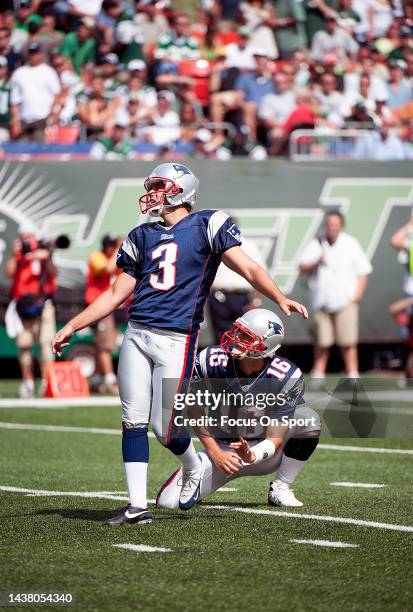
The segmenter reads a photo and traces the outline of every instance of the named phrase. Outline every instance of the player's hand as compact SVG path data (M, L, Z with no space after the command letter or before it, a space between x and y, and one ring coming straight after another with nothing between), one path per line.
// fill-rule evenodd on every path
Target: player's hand
M235 475L239 471L242 466L240 459L237 453L232 451L223 451L221 448L210 455L211 460L212 460L216 467L225 473L230 476Z
M292 312L296 312L302 315L304 319L308 319L308 312L305 306L295 301L291 300L287 298L285 298L279 302L279 306L286 316L290 316Z
M73 327L68 322L61 330L56 333L53 339L52 344L52 350L54 354L60 356L64 347L68 346L70 340L74 333Z
M235 450L240 458L246 463L253 463L256 458L255 454L247 441L241 437L239 442L230 443L232 444L228 445Z

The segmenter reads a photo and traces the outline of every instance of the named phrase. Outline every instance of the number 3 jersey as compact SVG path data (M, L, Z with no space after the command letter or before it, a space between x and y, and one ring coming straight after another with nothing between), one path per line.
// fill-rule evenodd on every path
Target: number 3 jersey
M117 258L117 266L137 280L129 313L131 320L155 328L188 334L197 331L203 319L204 306L223 254L227 250L241 244L239 229L224 211L204 210L190 214L171 227L167 227L157 222L142 224L133 229L120 247Z
M229 355L220 346L211 346L197 354L191 385L191 393L208 390L211 395L207 395L207 400L203 407L208 409L208 416L215 418L209 430L214 437L227 440L238 440L240 435L248 439L256 439L264 437L270 420L274 420L273 424L286 425L289 418L293 417L296 407L304 403L304 378L300 369L292 362L281 356L268 358L263 369L252 377L248 377L241 372L236 359Z

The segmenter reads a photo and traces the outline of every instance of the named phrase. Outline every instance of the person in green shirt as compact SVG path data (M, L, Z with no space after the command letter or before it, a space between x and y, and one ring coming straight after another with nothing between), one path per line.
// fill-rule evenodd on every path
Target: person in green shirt
M90 154L91 159L98 160L116 160L135 159L135 153L132 144L125 139L126 131L128 124L126 118L120 117L115 121L111 136L102 136L92 147Z
M325 16L332 16L336 17L340 7L340 3L339 0L304 0L304 6L306 14L306 28L309 45L311 47L313 38L316 33L321 30L325 30Z
M65 36L61 47L60 52L71 60L73 67L78 74L80 74L82 68L87 64L94 63L96 47L96 42L93 36L94 22L91 18L87 17L80 21L77 32L71 32Z
M301 2L294 0L274 0L275 16L276 23L274 32L281 59L291 59L296 50L305 48L307 45L307 41L305 29L305 24L306 16Z

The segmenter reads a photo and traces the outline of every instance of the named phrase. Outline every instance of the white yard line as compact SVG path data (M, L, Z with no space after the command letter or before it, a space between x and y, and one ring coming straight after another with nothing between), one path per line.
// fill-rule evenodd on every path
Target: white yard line
M330 485L333 486L345 487L354 488L365 488L369 489L382 488L386 487L388 485L382 484L366 483L344 482L331 482Z
M58 432L79 433L105 434L110 435L121 435L121 429L97 428L92 428L69 426L32 424L28 423L0 422L0 429L23 430ZM327 450L332 450L350 452L358 452L381 453L390 454L413 455L413 450L388 448L352 446L345 445L319 444L316 449ZM155 438L153 432L148 432L148 437Z
M116 406L120 407L120 399L116 396L93 396L88 398L61 398L63 399L47 398L17 399L18 398L8 399L0 399L0 408L47 408L52 409L74 407L101 407Z
M386 454L392 454L413 455L413 450L405 449L384 448L378 447L367 447L342 445L326 444L319 444L316 449L329 450L333 450L353 452L381 453Z
M145 545L139 545L126 543L124 544L114 544L111 546L118 548L129 550L137 552L161 552L163 553L168 552L172 552L173 550L169 548L156 547Z
M204 504L204 508L258 515L262 515L271 516L275 518L291 518L330 522L342 524L348 524L394 531L407 532L413 533L413 526L401 525L343 517L338 517L323 515L302 514L293 512L285 512L232 506L218 505L212 505ZM41 490L22 488L10 486L0 486L0 491L21 493L32 496L64 496L93 498L126 499L126 497L114 496L107 495L108 492L70 492ZM148 500L148 504L154 504L156 500Z
M226 506L222 505L206 505L205 503L204 507L212 509L224 510L249 514L263 515L272 516L276 518L287 518L306 519L316 521L323 521L336 523L357 525L381 529L413 533L413 526L399 525L374 521L370 521L345 517L338 517L330 516L294 513L292 512L281 512L268 510Z
M308 544L318 546L328 547L341 548L356 548L360 545L346 543L339 541L317 540L293 539L288 541L299 544Z
M237 488L229 487L223 487L219 489L215 492L236 492L238 490Z

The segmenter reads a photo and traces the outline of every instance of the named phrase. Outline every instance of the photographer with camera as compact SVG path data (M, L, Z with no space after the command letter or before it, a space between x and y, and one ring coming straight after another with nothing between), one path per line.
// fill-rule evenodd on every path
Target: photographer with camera
M118 394L117 380L113 367L112 352L116 349L117 337L117 328L114 314L112 313L92 326L95 340L97 373L92 378L91 383L92 389L101 393ZM109 288L118 272L116 265L116 256L123 239L110 232L102 238L101 249L91 253L88 262L88 272L86 286L85 302L88 306L92 302Z
M18 316L17 320L18 324L15 334L8 333L16 338L16 343L19 350L19 359L22 375L22 383L19 388L19 397L24 398L34 397L35 393L32 350L36 340L39 344L41 373L44 385L46 374L46 367L53 359L51 348L51 342L55 333L55 309L53 303L53 297L57 288L57 270L52 260L52 252L56 245L53 241L38 241L31 228L21 226L18 231L18 238L14 241L12 253L5 264L5 278L12 280L11 294L12 302L8 307Z

